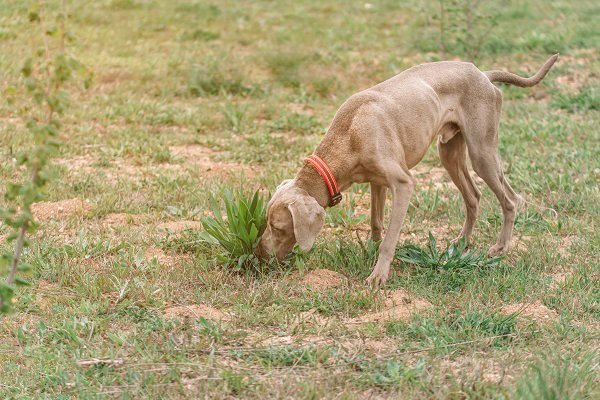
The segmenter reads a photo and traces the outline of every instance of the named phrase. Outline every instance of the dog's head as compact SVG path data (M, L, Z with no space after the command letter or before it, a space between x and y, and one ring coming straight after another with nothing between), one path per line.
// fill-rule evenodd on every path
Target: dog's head
M324 223L325 210L304 190L296 186L294 180L286 180L278 186L276 191L267 206L267 226L255 251L256 255L262 258L266 258L272 255L276 256L278 260L283 260L293 249L296 242L303 251L309 250L313 245L317 235Z

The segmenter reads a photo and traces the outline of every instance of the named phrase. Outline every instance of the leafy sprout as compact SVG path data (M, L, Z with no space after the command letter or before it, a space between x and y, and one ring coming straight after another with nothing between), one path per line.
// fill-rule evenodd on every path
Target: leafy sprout
M251 197L242 191L233 194L228 192L223 198L225 209L225 217L222 216L219 202L213 196L210 201L213 217L206 217L201 220L204 230L203 239L208 242L218 244L224 251L223 260L229 264L241 268L249 264L256 266L258 262L253 253L254 249L266 227L266 202L257 190Z
M397 256L403 261L421 267L441 271L447 271L461 269L465 269L490 268L498 265L503 257L490 257L486 254L478 250L467 250L467 241L463 238L454 243L446 242L446 247L442 252L437 248L435 237L429 232L429 240L426 250L414 244L406 244L397 251Z

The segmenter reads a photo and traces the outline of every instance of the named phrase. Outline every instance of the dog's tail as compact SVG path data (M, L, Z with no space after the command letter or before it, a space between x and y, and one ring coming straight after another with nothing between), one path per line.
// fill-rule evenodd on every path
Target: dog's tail
M491 82L501 82L523 87L531 87L538 84L542 80L558 58L559 54L557 53L548 59L540 69L534 76L527 78L522 77L512 73L498 70L486 71L484 73Z

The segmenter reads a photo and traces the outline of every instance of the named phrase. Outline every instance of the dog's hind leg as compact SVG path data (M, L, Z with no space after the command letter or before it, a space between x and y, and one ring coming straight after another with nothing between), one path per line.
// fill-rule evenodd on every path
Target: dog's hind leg
M384 218L384 211L386 196L386 192L387 188L384 186L371 183L371 228L372 232L371 236L373 241L380 241L382 237Z
M503 173L498 153L498 129L501 104L501 94L497 90L495 98L491 99L490 106L480 106L472 111L473 119L465 124L465 138L474 170L485 182L495 194L502 208L503 216L503 221L500 233L496 244L490 248L489 253L491 257L507 251L510 245L513 231L517 204L519 198L507 181Z
M467 166L466 159L467 155L466 146L463 135L458 133L445 143L440 139L438 142L438 150L442 164L449 174L453 182L459 190L463 198L466 209L466 218L459 236L456 240L464 237L469 242L477 218L479 202L481 195L469 173Z

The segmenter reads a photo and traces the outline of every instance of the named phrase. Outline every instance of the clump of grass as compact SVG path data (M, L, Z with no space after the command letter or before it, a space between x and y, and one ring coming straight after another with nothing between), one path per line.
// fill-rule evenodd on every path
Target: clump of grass
M559 94L551 100L552 106L566 110L572 113L591 110L600 110L600 92L594 87L584 87L576 94Z
M294 88L300 86L299 70L305 59L305 55L301 54L289 52L285 53L274 53L267 56L266 59L268 67L279 82L284 86Z
M447 271L461 269L467 269L490 268L498 265L503 257L489 257L481 251L468 251L466 241L462 239L455 243L451 243L447 242L446 248L441 252L436 246L436 240L430 231L428 247L424 249L414 244L406 244L398 250L397 255L402 261L421 267L441 271Z
M202 29L198 29L186 32L181 36L182 40L197 41L211 41L219 38L219 34L214 32Z
M554 355L545 355L525 373L518 383L514 398L527 399L542 399L547 400L572 399L597 398L598 392L596 383L598 363L596 353L584 353L580 355Z
M222 94L237 95L245 95L251 92L252 88L244 84L243 78L242 74L237 71L225 68L216 61L204 66L195 66L193 67L188 87L191 94L195 96L218 95Z
M254 249L266 227L266 200L256 191L251 198L241 190L233 196L230 192L224 196L223 201L225 206L226 216L222 217L219 203L212 197L211 202L213 217L206 217L201 220L204 230L203 239L208 242L218 244L224 251L220 259L228 265L232 265L239 269L249 265L257 266L258 260L253 253Z

